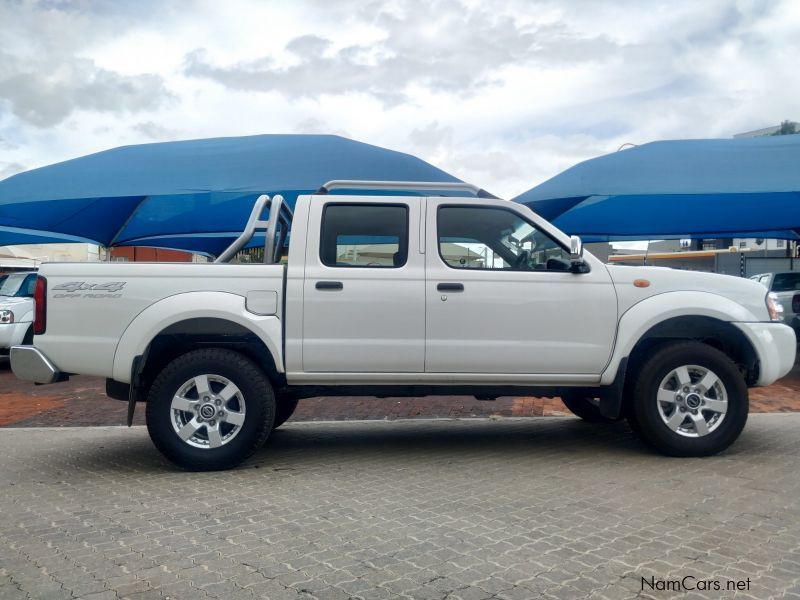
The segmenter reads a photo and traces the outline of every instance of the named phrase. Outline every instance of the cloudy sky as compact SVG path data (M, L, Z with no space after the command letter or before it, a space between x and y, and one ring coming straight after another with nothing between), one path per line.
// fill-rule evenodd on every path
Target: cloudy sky
M616 150L620 145L669 138L722 137L800 117L800 3L796 1L673 0L662 2L642 0L502 0L292 1L210 0L162 2L154 0L0 0L0 176L122 144L256 133L336 133L416 155L500 195L512 197L580 160Z

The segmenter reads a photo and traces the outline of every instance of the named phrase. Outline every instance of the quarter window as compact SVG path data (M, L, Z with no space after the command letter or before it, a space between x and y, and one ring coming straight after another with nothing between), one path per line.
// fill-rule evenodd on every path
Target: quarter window
M408 252L408 207L404 205L336 204L328 204L324 211L322 222L320 256L323 264L333 267L351 267L398 268L406 264Z
M465 269L522 271L568 271L571 265L569 253L560 245L529 222L512 211L500 208L470 207L441 207L438 212L438 242L441 258L449 267Z

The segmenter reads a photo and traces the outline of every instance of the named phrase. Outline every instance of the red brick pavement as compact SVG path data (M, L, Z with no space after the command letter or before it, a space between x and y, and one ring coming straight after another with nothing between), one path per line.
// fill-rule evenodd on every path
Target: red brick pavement
M124 402L108 399L104 394L104 380L96 377L74 377L68 382L44 386L37 386L16 379L10 371L7 360L0 364L0 426L68 426L121 425L125 423L127 407ZM507 416L519 417L569 414L559 399L527 398L501 398L493 402L479 401L467 396L417 398L323 397L302 400L292 420L323 420L380 419ZM796 366L790 374L775 385L750 390L751 412L785 412L800 411L800 366ZM139 405L135 418L135 424L144 424L144 412Z

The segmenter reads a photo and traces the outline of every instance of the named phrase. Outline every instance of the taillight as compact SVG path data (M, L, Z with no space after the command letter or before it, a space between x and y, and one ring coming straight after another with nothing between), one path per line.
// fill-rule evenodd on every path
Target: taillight
M33 329L35 335L41 335L45 333L46 329L47 301L47 282L46 278L42 276L38 276L36 282L34 293L34 300L35 308Z
M766 303L769 315L771 321L782 321L784 317L784 309L782 305L778 302L776 302L777 298L774 293L768 293L766 297Z
M797 313L795 314L800 313L800 294L796 294L793 296L792 303L792 312Z

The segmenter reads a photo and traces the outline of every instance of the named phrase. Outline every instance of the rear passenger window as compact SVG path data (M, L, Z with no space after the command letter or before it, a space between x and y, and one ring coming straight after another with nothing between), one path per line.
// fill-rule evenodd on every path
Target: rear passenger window
M324 265L335 267L399 268L406 264L408 252L408 207L404 205L338 204L328 204L323 213L321 235L320 257Z

